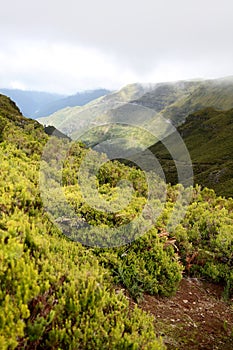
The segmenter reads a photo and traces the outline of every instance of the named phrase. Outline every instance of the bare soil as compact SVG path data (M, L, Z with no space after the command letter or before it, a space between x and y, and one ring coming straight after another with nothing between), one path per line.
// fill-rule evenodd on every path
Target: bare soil
M212 350L233 350L233 300L223 301L223 287L215 284L210 283L194 278L183 278L178 291L175 296L168 298L156 297L145 294L143 300L139 303L139 307L153 315L155 319L155 328L158 335L163 337L164 342L169 350L179 349L180 350L195 350L199 349ZM130 298L130 304L132 308L136 304Z

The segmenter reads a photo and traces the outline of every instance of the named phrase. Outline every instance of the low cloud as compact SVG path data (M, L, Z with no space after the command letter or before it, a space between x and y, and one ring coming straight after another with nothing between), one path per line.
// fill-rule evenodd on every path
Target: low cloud
M147 81L172 80L185 78L208 77L214 77L232 74L233 50L231 43L233 30L233 23L231 18L233 6L230 0L224 0L220 2L193 0L189 1L179 0L175 2L171 0L156 1L148 0L138 3L131 0L126 1L120 0L114 3L106 0L78 2L74 0L69 0L65 2L45 1L33 2L26 0L16 1L10 0L1 5L1 20L0 27L2 34L0 41L1 48L0 57L0 79L2 87L17 85L27 88L64 92L68 92L97 87L118 88L124 84L136 81Z

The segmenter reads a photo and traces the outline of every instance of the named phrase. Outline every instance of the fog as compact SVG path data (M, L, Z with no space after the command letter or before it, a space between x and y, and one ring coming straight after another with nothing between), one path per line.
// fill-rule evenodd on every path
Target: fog
M96 1L80 1L70 0L58 2L53 0L33 2L26 0L19 1L13 0L1 4L1 15L0 28L2 34L0 40L1 47L0 56L0 86L18 88L70 93L82 90L103 87L111 89L116 89L128 83L137 82L153 82L197 78L201 77L208 78L232 75L233 49L231 44L233 29L232 14L233 6L231 1L225 0L219 2L192 0L188 2L183 0L173 1L154 1L146 0L142 2L120 0L116 2L112 2L104 0Z

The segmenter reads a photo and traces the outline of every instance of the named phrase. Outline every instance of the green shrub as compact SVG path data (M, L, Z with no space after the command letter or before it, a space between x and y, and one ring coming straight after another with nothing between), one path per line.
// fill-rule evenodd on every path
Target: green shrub
M23 151L3 142L0 149L0 155L2 161L0 187L1 200L0 227L0 349L60 349L164 349L162 341L156 338L152 318L136 308L131 311L127 299L121 294L116 294L113 288L109 271L100 266L97 257L89 250L63 236L46 217L43 212L37 186L38 182L38 165L30 160Z

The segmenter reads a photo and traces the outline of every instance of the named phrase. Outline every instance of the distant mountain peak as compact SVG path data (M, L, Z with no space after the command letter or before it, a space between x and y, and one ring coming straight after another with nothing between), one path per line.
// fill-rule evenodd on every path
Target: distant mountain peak
M16 89L10 89L0 88L0 93L9 97L18 105L23 115L35 119L39 117L46 116L51 114L63 108L68 107L72 107L86 104L95 99L101 96L107 95L113 91L102 88L84 91L78 92L72 95L62 95L54 93L43 92L39 91L32 91Z

